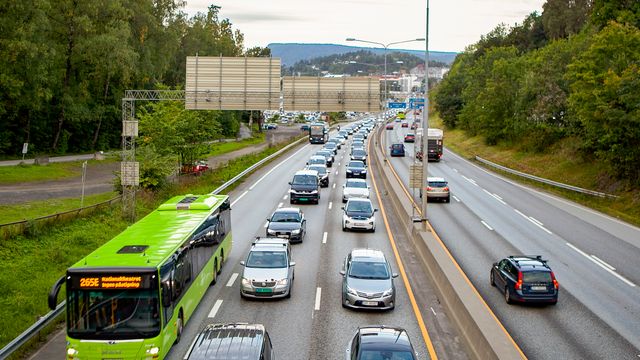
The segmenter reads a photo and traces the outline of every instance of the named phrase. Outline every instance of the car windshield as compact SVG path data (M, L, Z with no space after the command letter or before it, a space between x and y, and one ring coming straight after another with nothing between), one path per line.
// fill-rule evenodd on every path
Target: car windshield
M346 211L351 212L361 212L372 213L372 207L370 202L368 201L351 201L347 204Z
M352 154L354 155L352 156L359 156L357 157L366 156L366 152L364 150L360 150L357 149L353 150Z
M404 146L401 144L393 144L392 147L394 150L398 150L403 149Z
M351 181L347 181L346 186L348 188L367 188L367 186L366 182Z
M325 175L327 173L327 169L325 167L319 166L309 166L309 170L313 170L318 172L321 175Z
M287 267L287 257L285 251L251 251L247 259L246 263L246 267L257 268L282 268Z
M315 154L318 156L329 157L331 156L330 151L319 151Z
M317 176L309 175L295 175L293 179L293 180L292 184L301 185L316 185L317 183Z
M352 161L350 162L349 162L348 166L354 168L364 168L364 163L360 161Z
M320 158L313 158L309 160L309 164L325 164L326 162L326 158L324 157Z
M389 279L389 274L386 263L382 262L356 261L352 261L351 266L349 272L349 277L363 279L369 279L380 280Z
M299 213L295 212L275 212L271 218L270 222L299 222L301 221L301 217Z
M413 360L414 358L410 351L386 350L362 350L358 358L360 360Z
M327 148L332 149L336 147L336 144L331 142L329 142L325 144L325 148Z
M537 283L539 282L544 283L548 283L552 281L551 276L549 272L531 271L527 271L523 272L523 282L528 283Z
M442 188L447 186L447 182L441 181L429 181L429 186L432 187L438 188Z

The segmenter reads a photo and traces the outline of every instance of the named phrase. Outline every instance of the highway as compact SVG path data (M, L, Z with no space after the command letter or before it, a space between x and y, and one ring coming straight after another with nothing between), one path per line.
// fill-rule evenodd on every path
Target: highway
M530 359L638 359L640 355L640 260L640 229L563 199L521 185L485 170L449 151L445 151L442 162L428 164L430 176L444 177L449 183L452 195L451 203L429 203L427 214L429 221L490 307ZM489 285L489 271L492 263L507 256L516 254L541 255L548 260L560 284L559 300L557 306L507 305L501 292ZM413 162L414 146L408 143L406 157L389 158L392 166L408 189L409 165ZM412 131L396 123L393 130L383 130L383 144L401 143L406 133ZM416 196L415 201L420 205L420 199Z
M257 301L240 299L239 286L243 268L238 262L244 259L254 238L265 235L265 219L279 206L289 206L288 183L296 170L303 168L308 158L323 146L307 144L254 174L230 194L232 203L233 249L218 283L209 290L192 318L186 325L183 340L172 348L168 359L182 359L195 336L206 325L212 323L237 322L263 323L270 334L278 359L343 359L347 343L354 334L358 326L376 324L400 326L406 329L421 359L431 358L401 277L395 280L397 294L395 310L386 312L355 311L341 308L341 276L339 272L344 258L353 247L368 247L383 250L390 262L393 270L399 273L380 211L376 215L376 233L342 232L341 227L341 191L345 178L345 162L348 158L348 142L338 153L331 171L329 187L321 190L320 205L294 205L302 208L307 219L307 235L303 243L292 245L293 259L296 263L291 299ZM418 263L399 236L397 242L424 320L437 355L442 359L466 359L466 354L429 284L429 280L418 268ZM372 200L377 204L377 197L373 191Z

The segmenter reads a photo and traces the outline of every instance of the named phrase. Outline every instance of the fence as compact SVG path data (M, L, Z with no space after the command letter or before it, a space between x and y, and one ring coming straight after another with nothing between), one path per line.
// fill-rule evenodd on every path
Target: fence
M474 156L476 160L490 166L506 172L512 174L545 184L577 192L600 197L607 198L618 198L618 196L609 194L586 189L542 178L514 170L498 164L492 162L482 158L478 156Z

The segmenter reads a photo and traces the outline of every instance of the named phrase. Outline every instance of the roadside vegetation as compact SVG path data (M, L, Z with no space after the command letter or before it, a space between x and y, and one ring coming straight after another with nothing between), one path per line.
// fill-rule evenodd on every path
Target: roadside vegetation
M47 313L47 295L52 285L65 271L71 265L124 230L129 224L122 219L120 207L116 206L93 214L87 217L75 219L63 224L43 227L34 227L28 235L22 235L0 242L0 252L5 270L0 275L0 288L4 290L0 296L0 301L3 305L0 309L0 346L4 346L35 321L36 317ZM278 150L285 145L271 147L259 153L248 155L232 160L217 169L196 177L185 177L185 181L178 184L168 184L154 191L148 190L143 191L137 195L137 214L140 219L172 196L188 193L196 194L209 193L254 163ZM232 187L242 183L242 179Z
M445 134L445 146L466 159L473 160L478 156L509 168L540 177L583 188L612 194L614 189L607 187L611 180L608 176L602 174L602 166L599 162L592 159L585 159L577 154L579 150L576 139L570 138L564 139L554 144L545 152L537 152L500 144L493 146L487 145L482 135L470 136L463 130L459 129L446 129ZM537 187L597 210L630 223L640 226L640 190L630 188L614 191L620 197L616 199L602 198L562 189L526 179L491 168L490 170L523 183ZM430 127L443 128L442 121L437 114L431 114L430 119ZM478 163L481 167L485 165Z
M253 137L239 141L227 142L218 142L210 144L209 151L205 156L206 157L216 156L224 154L252 145L259 144L265 141L265 133L254 133Z
M0 185L6 185L30 182L45 181L60 180L77 177L80 177L82 173L82 163L85 161L71 161L73 162L50 163L46 165L25 164L13 166L0 166ZM89 168L95 165L117 161L114 159L108 159L106 160L88 160L88 164Z

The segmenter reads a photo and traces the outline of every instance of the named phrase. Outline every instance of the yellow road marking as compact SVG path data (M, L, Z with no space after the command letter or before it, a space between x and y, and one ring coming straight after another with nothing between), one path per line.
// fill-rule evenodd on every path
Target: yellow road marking
M381 201L380 202L381 197L372 171L370 174L373 182L374 188L384 222L394 254L397 263L414 312L416 318L431 359L433 360L437 360L438 358L427 330L420 310L418 306L401 259L395 243L394 237L388 222L385 209Z

